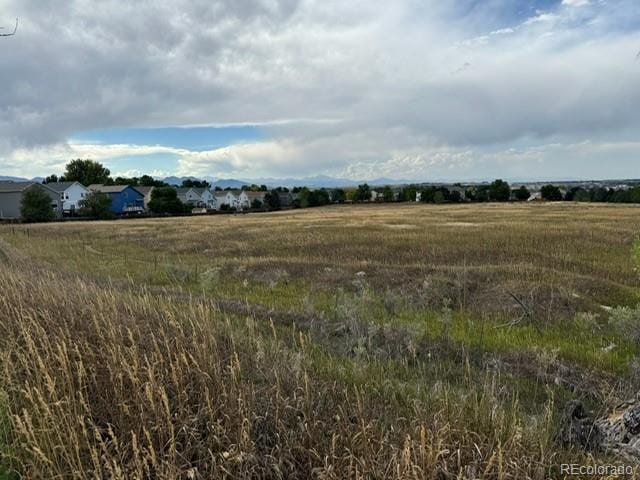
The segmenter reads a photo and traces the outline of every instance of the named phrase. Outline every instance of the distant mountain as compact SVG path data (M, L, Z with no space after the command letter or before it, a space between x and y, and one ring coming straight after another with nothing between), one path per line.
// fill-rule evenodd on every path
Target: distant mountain
M26 178L22 177L6 176L0 176L0 181L9 181L20 182L29 181L41 183L45 179L42 177L35 177L31 179Z
M254 183L260 185L264 184L270 187L274 187L281 186L286 187L305 186L315 188L329 188L352 187L365 183L371 186L388 185L395 185L411 183L415 183L414 181L385 178L379 178L372 180L357 180L345 178L334 177L322 175L300 178L269 178L245 179L249 183Z
M28 181L28 179L20 177L6 176L0 176L0 181L17 181L15 182L22 181Z
M161 179L160 180L170 185L175 185L179 186L180 185L186 180L200 180L199 178L191 176L179 177L175 176L172 176Z
M195 181L204 180L208 181L212 187L229 188L240 188L245 185L247 185L250 183L244 181L233 179L217 179L214 177L207 176L199 178L200 177L187 176L183 177L171 176L159 180L161 180L170 185L180 185L186 180L191 180Z

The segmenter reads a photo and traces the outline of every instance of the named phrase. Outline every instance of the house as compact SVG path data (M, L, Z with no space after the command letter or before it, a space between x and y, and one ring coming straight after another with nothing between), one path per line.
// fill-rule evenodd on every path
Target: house
M34 182L24 182L0 181L0 218L9 219L17 219L21 217L21 206L23 194L30 188L42 188L51 198L51 204L57 218L62 217L62 203L61 194L45 185Z
M188 204L194 206L201 206L202 200L200 195L195 188L178 187L176 188L178 197L184 204Z
M127 185L111 185L107 186L102 184L93 184L88 187L90 191L106 194L111 200L111 212L117 215L139 213L144 212L144 195L134 187Z
M199 206L208 209L216 209L217 205L216 197L209 188L193 188L196 194L200 195L200 200L201 204L197 206Z
M537 191L539 192L532 192L530 195L530 196L527 201L529 202L536 201L540 201L542 200L542 196L541 192Z
M72 215L80 209L80 202L89 194L89 190L77 181L69 181L65 182L53 182L45 184L47 187L59 193L62 204L62 211L63 215Z
M240 209L245 209L252 208L252 206L255 201L259 201L261 205L264 205L266 192L262 191L257 192L251 191L242 191L238 197L238 201Z
M148 211L148 206L150 201L152 197L152 193L155 188L154 186L136 186L135 189L141 193L144 197L144 209Z
M292 206L294 199L294 198L291 192L278 192L280 206L283 207L287 207Z
M225 205L229 208L239 208L239 198L240 192L235 193L231 190L226 190L224 191L217 191L215 194L217 204L217 208L222 209Z
M384 195L382 191L372 190L371 189L370 196L370 200L375 202L376 201L381 201L384 199Z

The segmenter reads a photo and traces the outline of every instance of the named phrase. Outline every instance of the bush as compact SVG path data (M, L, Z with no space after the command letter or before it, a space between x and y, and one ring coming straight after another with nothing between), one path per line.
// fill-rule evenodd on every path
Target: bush
M549 184L542 187L541 192L542 199L549 201L562 201L563 197L561 190L557 186Z
M186 208L182 201L177 196L177 190L172 187L160 187L152 189L151 200L148 205L150 210L155 213L160 213L177 214L184 213Z
M52 207L52 199L44 190L44 189L36 185L27 189L22 195L21 206L21 216L24 222L44 222L53 220L56 216Z
M112 201L110 197L103 193L94 191L85 196L86 197L79 202L80 207L79 214L82 216L101 219L109 219L115 217L111 211L111 205Z
M530 197L530 191L524 186L520 187L514 191L514 195L517 201L525 201L529 199Z

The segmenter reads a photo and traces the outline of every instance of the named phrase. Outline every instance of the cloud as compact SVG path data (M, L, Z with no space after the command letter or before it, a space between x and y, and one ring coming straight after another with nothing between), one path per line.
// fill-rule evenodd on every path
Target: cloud
M405 169L409 173L441 151L443 172L471 169L467 152L506 151L522 139L544 145L557 138L571 145L587 139L600 143L622 131L633 137L640 126L640 69L634 60L640 41L636 19L640 17L640 7L635 0L617 0L606 3L570 0L547 10L526 10L526 16L500 15L514 8L507 0L476 2L325 0L184 0L123 3L117 0L56 2L37 0L4 0L2 14L21 17L20 34L0 43L3 59L3 83L0 92L0 171L11 171L56 168L80 147L65 143L77 132L95 129L132 126L261 125L270 140L204 152L178 151L169 145L155 148L177 157L177 170L184 173L261 171L266 174L350 171ZM32 163L23 152L52 151L52 158ZM117 146L92 147L91 153L114 159Z
M590 4L590 0L562 0L562 4L565 5L572 7L578 7L585 6Z

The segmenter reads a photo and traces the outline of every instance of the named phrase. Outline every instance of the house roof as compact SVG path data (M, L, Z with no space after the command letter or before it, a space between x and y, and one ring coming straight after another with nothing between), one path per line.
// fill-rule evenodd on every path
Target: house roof
M261 199L265 197L266 192L258 191L260 192L248 191L244 191L245 195L247 195L248 198L252 200L255 199Z
M205 192L209 190L208 188L193 188L193 189L198 195L202 196Z
M176 190L178 195L185 195L191 190L193 190L195 193L195 189L190 187L177 187Z
M225 190L223 191L216 191L215 196L218 197L223 197L227 195L227 194L231 194L235 196L239 195L238 194L236 191L230 190Z
M21 192L30 187L36 184L35 182L24 182L4 181L0 181L0 193Z
M145 196L146 196L156 187L152 186L136 186L134 188Z
M130 187L130 185L109 185L97 184L93 184L88 187L89 190L97 191L103 193L120 193ZM132 186L131 188L135 190Z
M67 181L63 182L55 182L47 183L46 186L59 193L61 193L67 190L68 188L77 183L80 185L79 182L73 181Z

